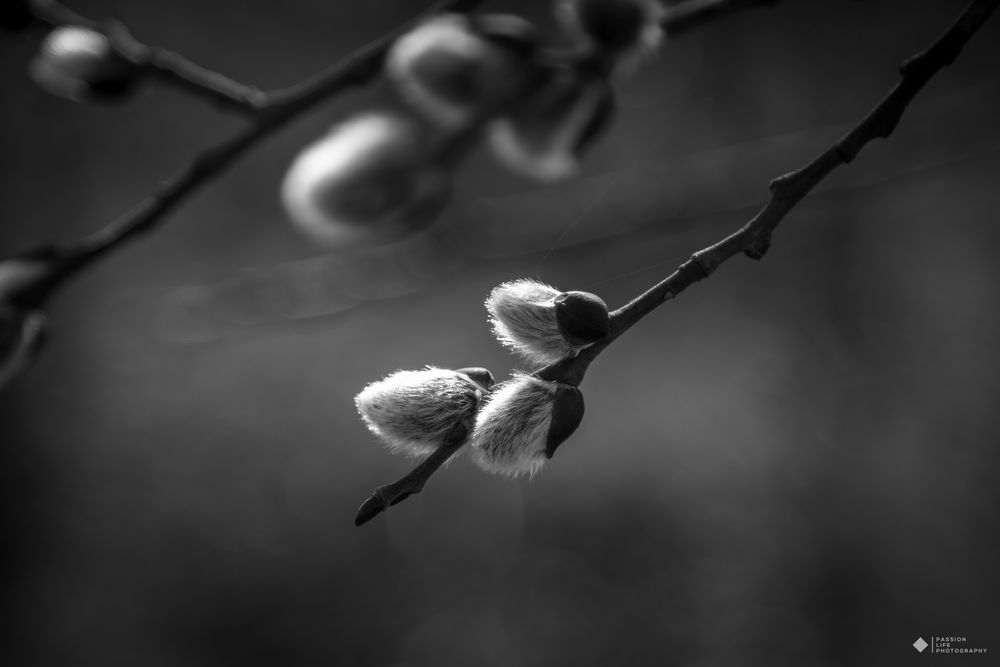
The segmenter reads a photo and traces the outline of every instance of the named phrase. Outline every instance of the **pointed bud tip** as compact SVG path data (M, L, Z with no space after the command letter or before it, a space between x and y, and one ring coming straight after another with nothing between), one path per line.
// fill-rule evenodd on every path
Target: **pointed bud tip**
M355 518L354 525L358 527L370 521L384 511L387 507L377 492L363 502L359 508Z

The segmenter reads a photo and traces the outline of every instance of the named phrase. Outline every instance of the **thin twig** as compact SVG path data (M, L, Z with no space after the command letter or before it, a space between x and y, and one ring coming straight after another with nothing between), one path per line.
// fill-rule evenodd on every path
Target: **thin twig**
M860 122L833 146L804 167L774 179L770 185L771 199L763 209L738 231L715 244L697 252L671 275L624 306L611 313L611 332L607 338L582 350L578 355L558 361L534 373L538 378L577 386L582 382L589 364L615 340L649 313L694 283L711 275L723 262L740 253L759 260L766 253L774 230L789 211L837 166L851 162L868 142L876 138L890 136L908 105L923 86L942 68L952 63L972 36L995 10L1000 0L974 0L953 25L926 50L904 61L901 66L901 79L885 98ZM420 488L439 466L424 467L423 462L404 479ZM717 4L708 0L695 0L705 7ZM435 452L424 463L435 457Z
M80 15L55 0L31 0L31 7L35 20L47 26L79 25L104 32L121 57L140 65L158 79L175 85L227 109L237 111L249 117L253 123L234 137L206 150L127 212L98 231L74 243L34 250L30 254L45 254L51 258L51 270L15 298L26 307L39 307L63 284L82 269L139 234L150 230L172 209L186 197L221 173L262 139L313 106L351 87L363 85L378 77L387 48L415 24L437 13L470 11L484 0L441 0L410 22L366 45L314 76L287 88L264 92L197 65L179 54L138 42L121 23L95 21ZM664 19L665 28L671 35L729 10L772 0L688 0L669 9Z
M576 385L581 382L590 363L618 337L655 309L694 283L711 275L723 262L741 252L754 259L761 259L768 250L772 233L785 216L819 183L838 166L851 162L871 140L890 136L909 104L928 81L942 68L952 63L972 36L997 8L1000 0L974 0L950 28L925 50L904 61L900 67L901 79L883 100L848 133L827 150L803 167L772 180L770 184L771 197L766 206L738 231L714 244L695 253L672 274L629 303L611 313L611 333L607 338L585 349L578 356L554 363L535 373L539 378Z
M444 439L442 445L429 455L407 475L393 483L377 487L373 493L358 509L355 519L355 526L361 526L392 506L421 491L426 481L466 443L472 425L460 422L454 426Z
M242 84L223 75L203 67L172 51L147 45L135 39L121 23L116 21L97 21L79 14L54 0L32 0L31 9L35 22L47 28L67 26L82 26L106 35L118 56L140 67L151 76L166 83L174 85L229 110L250 115L257 114L267 95L255 87Z

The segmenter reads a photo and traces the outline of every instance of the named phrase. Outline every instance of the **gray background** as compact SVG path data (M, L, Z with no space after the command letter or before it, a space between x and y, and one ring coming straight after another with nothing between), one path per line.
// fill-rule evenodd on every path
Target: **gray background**
M960 57L921 93L891 141L875 143L791 213L763 263L737 258L641 323L595 362L582 388L589 404L585 422L538 478L514 481L487 476L462 458L435 476L425 491L359 530L353 512L374 487L403 475L410 464L380 448L356 417L351 398L367 383L401 367L485 365L501 377L518 363L490 338L481 301L494 284L525 275L598 294L618 306L667 274L691 253L737 228L767 196L767 180L804 163L858 120L895 83L897 62L928 44L959 13L961 1L787 2L713 23L665 45L659 59L620 87L618 120L575 182L544 188L505 174L481 151L461 174L448 215L426 235L396 247L332 255L309 245L284 220L276 192L284 170L299 148L357 109L399 105L383 85L344 96L280 132L175 213L163 229L90 272L60 295L52 309L52 342L37 366L0 395L1 475L6 665L705 665L896 665L927 660L909 646L918 635L958 635L1000 652L997 510L1000 309L997 304L1000 186L1000 17L993 17ZM122 212L198 150L237 130L242 122L164 87L150 86L124 106L80 106L44 95L23 74L40 34L0 38L0 253L84 234ZM138 37L265 88L291 84L415 13L422 2L213 1L72 2L81 12L124 19ZM527 13L551 30L546 2L488 3L487 7Z

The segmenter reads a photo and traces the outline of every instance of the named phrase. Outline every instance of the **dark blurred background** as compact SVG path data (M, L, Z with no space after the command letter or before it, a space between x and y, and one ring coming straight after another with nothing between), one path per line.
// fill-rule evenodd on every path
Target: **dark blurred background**
M383 85L341 97L280 132L176 212L160 231L107 261L60 294L53 307L51 344L37 365L0 394L4 665L387 665L905 665L928 659L990 663L1000 651L1000 542L997 534L1000 415L998 269L1000 177L1000 16L993 19L915 101L895 136L872 145L793 211L761 264L738 257L642 322L594 364L583 386L589 412L579 431L534 481L496 479L460 459L434 477L423 493L357 530L353 512L374 487L400 477L410 466L375 443L355 414L352 398L366 383L401 367L485 365L501 377L518 363L491 339L481 303L492 285L530 275L564 288L595 291L616 307L666 275L691 253L739 227L767 197L767 180L804 163L862 117L897 80L897 64L935 38L965 5L956 1L789 1L725 18L667 43L658 59L620 87L618 122L574 182L543 188L506 174L481 152L462 174L448 215L425 235L392 247L331 254L308 244L284 220L277 192L284 170L300 148L357 109L398 105ZM122 212L199 150L239 129L241 121L163 87L149 86L130 103L109 107L76 105L43 94L24 73L41 34L0 39L0 253L85 234ZM420 2L78 1L73 9L124 20L137 36L265 89L290 84L401 22L424 6ZM919 656L910 643L932 635L965 636L993 656ZM548 2L488 2L487 8L527 14L552 31Z

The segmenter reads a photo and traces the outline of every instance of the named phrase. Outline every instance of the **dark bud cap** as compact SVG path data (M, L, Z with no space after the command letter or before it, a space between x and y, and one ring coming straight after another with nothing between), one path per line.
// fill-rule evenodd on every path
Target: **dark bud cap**
M518 16L509 14L486 14L469 18L472 29L495 44L525 57L532 57L538 50L539 40L536 27L530 22Z
M457 369L454 371L465 375L487 392L495 385L495 379L493 375L488 369L480 367L469 367Z
M582 393L578 388L570 385L559 384L557 388L553 403L551 422L547 436L545 454L547 458L551 458L557 448L575 432L582 420L585 407Z
M606 303L598 296L588 292L572 291L562 293L554 299L557 324L562 335L570 344L578 346L591 344L606 337L610 332L610 317Z

